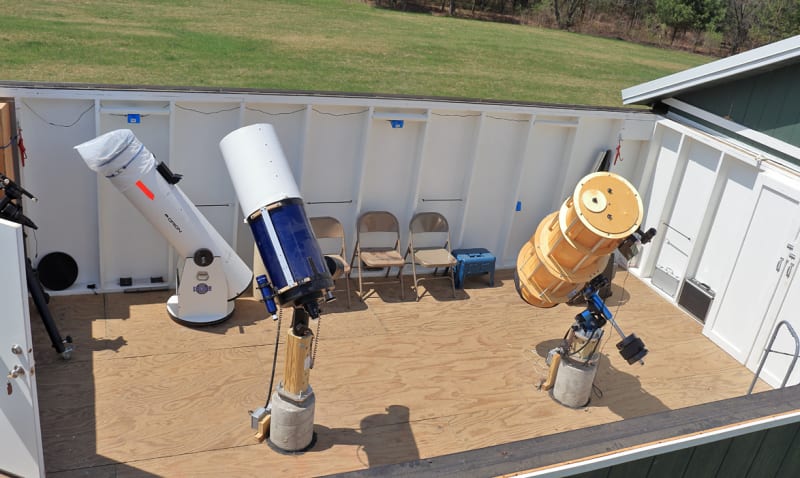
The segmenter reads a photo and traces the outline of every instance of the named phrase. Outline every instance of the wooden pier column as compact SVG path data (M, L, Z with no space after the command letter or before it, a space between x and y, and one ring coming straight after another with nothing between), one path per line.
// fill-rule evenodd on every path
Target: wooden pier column
M290 329L287 335L286 360L284 371L284 376L283 391L291 396L299 396L307 391L309 384L309 380L311 360L311 346L313 337L313 333L309 330L301 337L294 334L294 330Z

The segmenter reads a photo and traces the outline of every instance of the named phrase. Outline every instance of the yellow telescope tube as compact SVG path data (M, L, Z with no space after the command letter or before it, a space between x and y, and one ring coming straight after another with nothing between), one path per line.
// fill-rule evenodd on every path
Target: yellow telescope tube
M515 281L517 289L524 300L534 306L546 308L565 302L586 283L604 270L611 254L623 240L635 232L640 226L644 214L641 198L635 188L624 178L613 173L599 172L583 177L572 194L562 205L559 211L551 213L541 221L532 237L523 246L518 254Z

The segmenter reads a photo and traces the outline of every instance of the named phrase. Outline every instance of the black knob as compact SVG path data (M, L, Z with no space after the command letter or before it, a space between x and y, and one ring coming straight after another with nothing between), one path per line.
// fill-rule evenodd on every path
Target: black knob
M213 262L214 258L213 254L210 250L205 248L202 248L197 250L194 254L193 259L196 265L203 267L207 267Z

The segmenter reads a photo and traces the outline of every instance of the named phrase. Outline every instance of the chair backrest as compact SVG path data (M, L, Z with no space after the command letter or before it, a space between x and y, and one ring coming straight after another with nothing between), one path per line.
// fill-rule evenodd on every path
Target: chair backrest
M414 215L410 223L410 231L413 233L438 232L440 233L449 232L449 226L445 217L439 213L435 212L422 212Z
M345 240L344 229L341 223L335 218L328 216L322 217L311 217L310 222L315 236L318 240L331 239L339 239L341 242L341 250L337 251L337 254L344 254L345 246ZM327 245L332 246L332 244Z
M399 250L400 236L399 224L397 218L391 213L387 211L369 211L362 214L357 221L357 248L363 248L394 249Z
M414 215L411 220L409 226L410 234L409 238L410 244L414 247L424 247L428 248L433 247L450 249L450 244L449 227L448 222L442 214L435 212L422 212ZM444 241L444 246L441 245Z
M397 218L391 213L387 211L370 211L362 214L358 220L358 233L381 232L399 233L399 224Z

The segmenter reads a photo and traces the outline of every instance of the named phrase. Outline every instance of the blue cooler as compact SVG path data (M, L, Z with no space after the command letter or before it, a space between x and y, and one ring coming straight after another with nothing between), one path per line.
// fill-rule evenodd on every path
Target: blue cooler
M462 290L464 280L467 276L488 273L490 286L494 286L494 277L496 258L487 249L481 248L470 248L466 249L457 249L452 251L452 255L456 258L457 262L455 272L455 287Z

